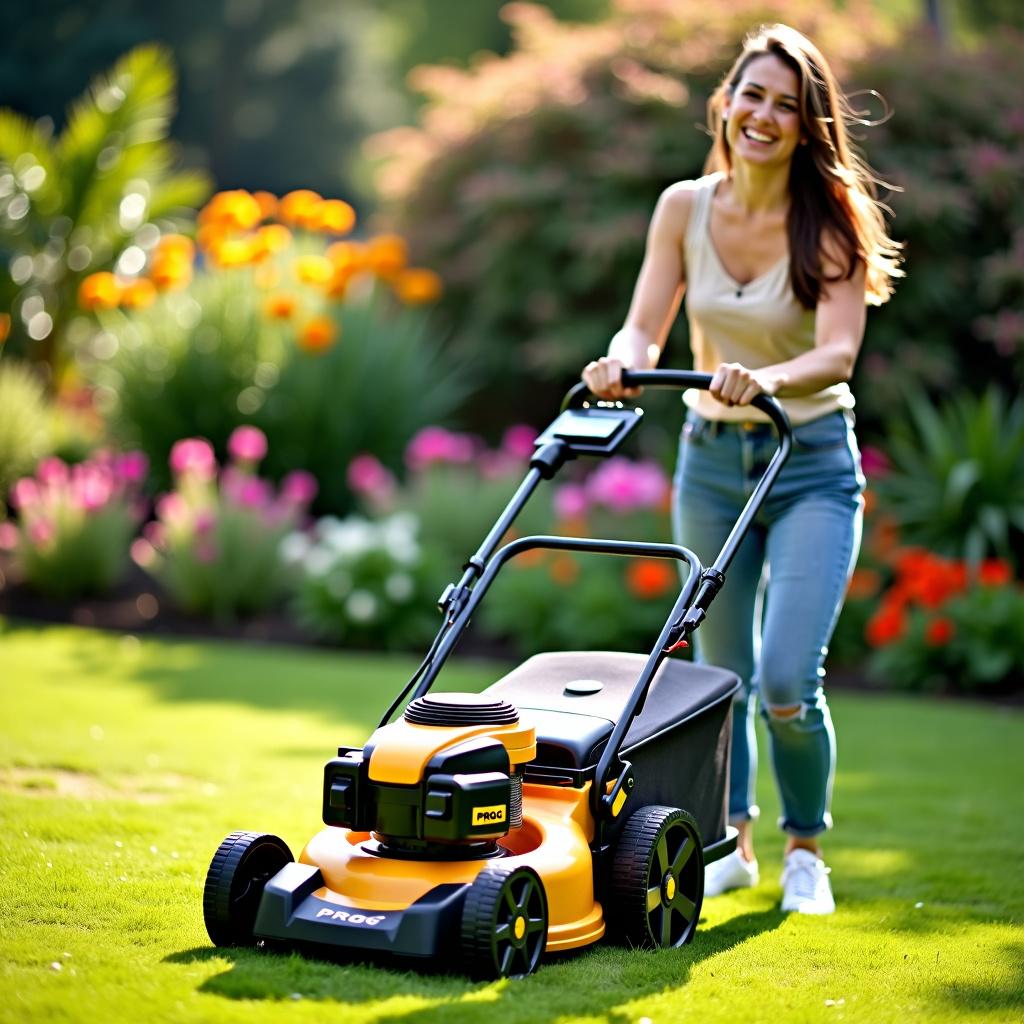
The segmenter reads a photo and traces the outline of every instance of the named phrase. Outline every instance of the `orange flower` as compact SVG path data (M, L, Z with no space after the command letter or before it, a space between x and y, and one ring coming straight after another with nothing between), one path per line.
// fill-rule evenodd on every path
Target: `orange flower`
M301 282L308 284L322 286L330 283L334 275L334 266L331 261L324 256L314 255L307 255L298 258L295 263L296 275Z
M311 190L305 189L290 191L281 199L278 205L278 217L284 223L311 230L315 230L319 207L323 200L319 194Z
M549 569L552 580L561 586L570 586L575 582L579 574L579 567L577 562L570 554L557 554L552 560Z
M869 621L866 628L866 637L869 643L875 647L885 646L899 639L906 630L906 619L905 612L901 603L886 601L879 610Z
M195 255L195 244L189 237L178 234L166 234L161 236L154 250L154 255L172 255L192 263Z
M327 247L324 255L339 269L347 269L351 272L363 269L366 265L366 249L361 243L347 241L334 243Z
M347 291L348 286L354 275L352 271L342 268L334 267L331 279L326 289L326 293L329 298L338 300L343 299Z
M266 254L273 254L284 250L290 245L292 237L291 232L281 224L270 224L262 227L256 232L257 244Z
M880 574L875 570L864 568L858 568L854 572L850 580L847 592L848 597L854 599L870 598L878 592L881 584Z
M443 287L441 279L435 272L427 269L411 268L399 272L393 283L396 294L402 302L411 305L434 303L442 293Z
M951 620L943 617L935 619L929 623L926 629L925 638L928 645L932 647L938 647L947 645L955 634L955 627Z
M207 224L199 227L196 236L199 247L206 252L214 251L225 239L228 233L218 224Z
M256 226L263 218L263 212L259 202L247 191L240 189L220 192L214 195L198 215L198 223L203 226L215 224L228 231L246 231Z
M256 191L251 195L260 208L263 220L267 220L272 218L277 214L278 202L277 197L273 194L267 191Z
M217 265L223 268L234 268L246 266L254 262L260 253L259 245L254 237L234 239L225 238L210 250L211 260Z
M146 278L138 278L124 287L122 294L122 303L126 308L135 309L142 309L151 306L156 298L156 288L153 282Z
M170 253L165 254L155 253L152 259L149 270L149 276L158 290L172 290L186 287L191 281L193 270L191 261Z
M7 339L9 335L11 326L11 316L7 313L0 313L0 345L2 345Z
M626 582L629 589L634 595L645 600L660 598L674 587L679 587L679 577L673 568L667 561L660 559L636 558L630 560L626 573Z
M1013 572L1011 566L1006 561L999 559L989 559L983 561L979 567L978 574L978 581L982 586L993 587L1000 587L1009 584L1013 578Z
M320 353L330 348L336 340L338 332L337 326L331 318L320 316L311 319L304 325L298 337L298 344L300 348L309 353Z
M264 304L264 310L267 316L276 319L289 319L293 314L297 305L295 297L288 293L278 293L269 297Z
M406 267L408 260L408 251L407 244L404 239L396 235L382 235L374 238L369 241L366 252L366 263L369 269L378 275L385 278L391 278Z
M316 209L313 219L315 229L331 234L342 235L346 234L354 228L356 221L355 211L350 204L341 200L324 200Z
M87 311L117 308L121 300L122 290L114 274L110 272L104 271L91 274L84 278L80 284L78 292L78 301L81 308Z

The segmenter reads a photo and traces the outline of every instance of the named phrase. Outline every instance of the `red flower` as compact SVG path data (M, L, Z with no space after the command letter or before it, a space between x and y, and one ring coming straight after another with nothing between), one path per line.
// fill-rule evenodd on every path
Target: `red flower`
M626 573L627 586L634 595L642 599L654 599L662 596L674 586L679 587L679 577L673 566L661 559L638 558L630 560Z
M982 561L978 573L978 581L982 586L997 587L1004 586L1010 583L1013 577L1011 566L1006 561L999 559L990 559Z
M899 639L904 633L906 628L906 617L903 607L900 602L890 600L883 604L879 611L869 620L866 630L866 636L869 643L875 647L881 647L892 643Z
M927 627L925 637L927 644L932 647L939 647L947 645L955 634L955 625L947 618L941 617L933 620Z

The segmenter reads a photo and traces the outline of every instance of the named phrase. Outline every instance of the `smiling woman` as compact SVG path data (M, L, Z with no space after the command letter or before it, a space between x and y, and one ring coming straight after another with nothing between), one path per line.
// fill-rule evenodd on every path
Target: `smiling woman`
M822 684L824 660L859 545L863 480L852 427L854 399L848 384L865 330L865 306L887 300L898 269L898 247L888 236L870 171L850 147L846 125L855 119L824 56L808 39L789 27L773 24L753 33L709 102L708 119L713 142L702 179L676 183L662 194L649 229L646 252L626 322L612 340L608 355L586 365L582 378L595 394L612 400L637 393L622 386L622 370L656 364L685 291L695 370L713 375L710 389L693 395L680 450L673 518L677 540L706 560L719 551L775 447L775 434L752 402L760 393L778 397L794 425L795 450L731 566L716 616L695 635L698 659L733 670L745 683L735 707L731 768L730 816L740 833L738 850L708 867L705 896L758 883L751 824L758 814L753 785L756 770L755 707L759 697L771 742L772 764L782 803L780 825L788 835L782 909L814 914L832 913L834 902L817 837L829 827L836 740Z

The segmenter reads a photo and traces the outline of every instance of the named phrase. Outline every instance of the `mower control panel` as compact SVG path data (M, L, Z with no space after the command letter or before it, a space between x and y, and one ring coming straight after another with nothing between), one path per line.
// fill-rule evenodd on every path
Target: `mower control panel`
M536 439L535 444L539 447L556 440L561 440L567 443L573 453L606 456L612 454L638 424L643 414L642 409L625 407L622 403L597 401L563 411Z

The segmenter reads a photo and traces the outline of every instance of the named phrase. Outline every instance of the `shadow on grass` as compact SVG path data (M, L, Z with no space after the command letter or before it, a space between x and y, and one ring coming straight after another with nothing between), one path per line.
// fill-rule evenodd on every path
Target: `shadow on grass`
M273 954L249 950L200 947L169 955L164 962L186 964L230 959L232 968L201 983L199 991L232 999L288 1000L295 998L334 1002L349 1006L382 1003L400 996L406 1006L410 997L417 1005L392 1014L383 1006L378 1021L401 1021L405 1024L431 1024L463 1020L472 1006L486 1007L487 1013L519 1015L528 1008L531 1020L551 1020L564 1016L597 1015L611 1021L633 1019L629 1014L615 1012L616 1006L687 983L692 967L756 936L778 928L786 916L777 908L742 914L697 933L693 943L681 949L647 951L624 949L602 944L573 953L546 957L539 971L525 979L492 986L443 972L448 965L413 961L319 960L314 953Z
M1016 973L1008 980L996 985L958 983L942 986L937 992L939 999L956 1007L962 1012L1000 1011L1016 1009L1024 1011L1024 943L1008 944L1003 947L1008 962ZM1023 1011L1017 1019L1024 1019Z

